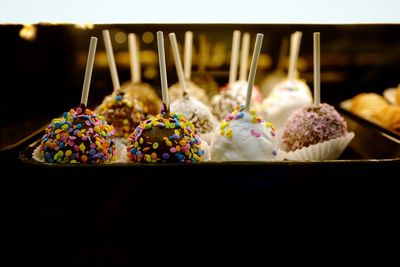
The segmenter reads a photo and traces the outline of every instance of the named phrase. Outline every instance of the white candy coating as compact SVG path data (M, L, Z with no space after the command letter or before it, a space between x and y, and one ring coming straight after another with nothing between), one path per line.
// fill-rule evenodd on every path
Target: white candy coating
M310 89L303 81L299 80L294 80L293 82L288 80L284 80L275 87L270 94L270 96L265 99L259 108L260 115L267 121L271 122L278 130L282 129L288 117L295 111L306 106L311 105L313 100Z
M256 116L254 112L246 112L242 106L240 110L236 109L233 113L228 115L225 120L221 122L220 127L217 128L212 137L211 144L211 157L213 161L263 161L276 160L278 155L278 145L275 136L275 130L271 124L262 120L261 118Z

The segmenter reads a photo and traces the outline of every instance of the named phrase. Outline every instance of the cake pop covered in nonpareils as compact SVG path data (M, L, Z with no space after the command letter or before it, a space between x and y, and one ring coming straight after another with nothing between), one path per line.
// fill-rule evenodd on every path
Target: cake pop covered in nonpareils
M116 149L113 126L107 124L103 117L95 113L89 109L81 106L64 113L62 117L53 119L50 124L45 130L45 134L42 138L39 152L43 157L46 162L53 163L97 163L110 162L116 159Z
M50 163L107 163L115 160L117 155L113 127L107 124L103 117L86 108L88 97L92 72L94 61L97 42L97 38L93 37L91 39L85 74L80 106L64 113L62 117L53 119L47 128L45 129L45 133L41 140L39 151L40 159Z
M201 139L197 137L195 128L191 122L187 120L180 114L171 112L169 113L164 111L154 117L143 122L139 125L131 136L127 147L128 153L128 157L131 161L140 162L156 162L183 163L200 162L204 154L204 150L201 149Z
M143 104L137 100L133 98L129 98L123 93L113 93L105 98L101 104L97 107L95 111L103 116L106 121L114 126L115 130L115 136L117 137L128 138L129 136L140 123L142 120L146 119L147 115L144 111Z
M161 107L161 101L159 97L156 92L149 84L141 82L137 83L125 82L121 87L121 92L125 93L125 97L134 101L138 101L142 103L144 113L155 115L160 111Z
M148 114L154 115L158 114L161 108L161 101L155 90L149 84L142 82L141 75L140 46L138 39L134 33L130 33L128 36L129 52L130 63L131 77L131 81L125 82L121 87L121 92L125 93L127 98L133 101L137 100L143 103L143 111Z
M127 149L127 155L130 160L136 162L150 162L155 163L159 162L178 163L189 163L202 161L205 152L201 148L201 139L196 135L197 131L191 122L185 119L181 114L170 112L169 107L169 101L167 77L165 58L164 41L163 33L160 30L157 34L157 40L160 72L163 107L160 113L154 117L142 122L135 130L130 137Z
M96 112L104 116L105 119L108 123L114 125L116 137L128 138L131 132L135 129L139 122L147 117L147 114L144 110L143 103L133 98L125 97L126 93L122 92L120 88L120 84L115 61L110 36L108 30L104 30L103 35L110 72L114 89L112 94L104 98L101 104L96 108Z

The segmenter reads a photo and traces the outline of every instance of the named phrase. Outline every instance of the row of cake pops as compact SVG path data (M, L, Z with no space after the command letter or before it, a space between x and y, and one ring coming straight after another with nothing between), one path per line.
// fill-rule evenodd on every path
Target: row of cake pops
M202 148L202 141L191 119L199 115L197 110L207 111L207 107L201 102L193 98L188 89L178 50L175 34L170 34L171 45L183 98L174 101L186 111L190 107L195 107L191 114L187 115L170 111L167 84L164 50L162 32L157 33L158 41L163 107L160 114L146 120L146 110L135 107L137 99L131 96L136 92L122 91L120 87L108 31L104 31L104 36L114 88L113 94L105 99L97 110L110 119L112 125L121 127L120 136L126 136L135 120L128 116L136 113L129 110L136 109L137 114L135 118L141 121L139 125L130 136L128 142L127 153L130 160L141 162L198 162L202 160L205 152ZM53 119L42 139L39 151L46 162L106 162L115 160L116 152L113 126L108 125L102 116L92 112L86 107L87 97L94 57L93 38L92 38L85 77L81 106L65 113L62 118ZM258 33L256 40L248 81L244 91L241 84L239 92L246 95L244 105L234 108L212 133L210 154L214 161L235 160L270 160L278 158L278 150L275 129L271 123L266 122L250 109L254 87L254 81L263 35ZM334 144L334 151L338 151L337 147L337 138L342 145L353 137L348 135L346 123L334 109L327 104L319 105L319 52L315 64L316 71L315 94L315 105L293 114L295 118L301 116L303 120L289 118L289 124L284 127L289 130L283 133L283 140L290 150L319 146L321 142ZM240 33L234 32L234 45ZM209 111L207 120L211 120Z
M249 33L244 33L242 41L241 60L239 80L236 81L239 55L240 32L236 30L233 34L231 60L228 84L222 88L219 94L213 94L211 100L204 89L191 82L191 57L193 34L187 31L185 35L184 58L184 67L182 72L176 41L171 43L172 50L179 81L170 87L169 92L172 103L171 109L191 119L200 132L206 136L210 133L215 126L217 121L222 119L238 105L243 104L246 96L247 80L246 82L250 37ZM131 65L132 81L126 83L120 88L118 76L108 31L104 31L104 37L106 50L114 88L114 92L111 96L107 96L97 109L98 113L103 114L108 122L113 124L116 129L116 136L127 138L130 132L137 126L138 122L149 115L155 115L159 109L160 102L154 90L147 84L140 82L140 63L137 40L134 34L129 34L129 49L131 57ZM311 104L312 98L310 90L304 82L295 78L296 68L301 36L301 32L292 33L289 71L288 78L279 83L264 101L258 88L253 86L252 103L263 118L271 122L281 129L288 116L296 109ZM192 96L192 101L188 100L188 95Z

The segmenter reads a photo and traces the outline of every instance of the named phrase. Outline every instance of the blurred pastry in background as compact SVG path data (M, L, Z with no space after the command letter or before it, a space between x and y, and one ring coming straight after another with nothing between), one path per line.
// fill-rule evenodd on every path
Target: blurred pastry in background
M384 127L395 131L400 132L400 106L390 105L381 95L374 93L362 93L357 95L352 99L350 107L350 111L354 113L359 116L378 124Z

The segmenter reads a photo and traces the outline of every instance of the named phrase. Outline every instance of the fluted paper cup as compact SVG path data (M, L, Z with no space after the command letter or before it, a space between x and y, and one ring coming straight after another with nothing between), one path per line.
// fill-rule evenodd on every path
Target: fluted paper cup
M312 145L293 151L287 152L283 152L282 155L285 159L297 161L308 161L315 160L319 161L326 160L334 160L338 158L342 154L344 150L349 144L355 135L353 132L349 132L346 136L333 139L320 143Z

